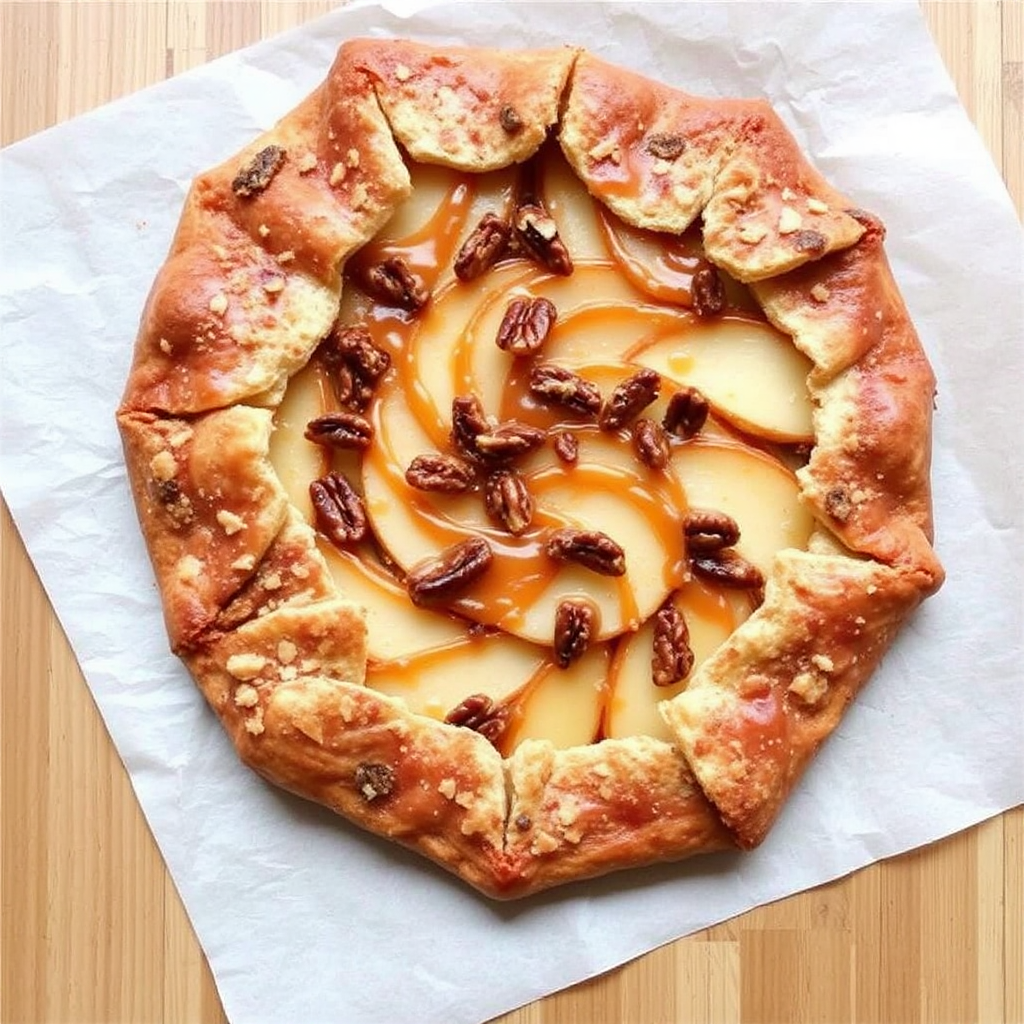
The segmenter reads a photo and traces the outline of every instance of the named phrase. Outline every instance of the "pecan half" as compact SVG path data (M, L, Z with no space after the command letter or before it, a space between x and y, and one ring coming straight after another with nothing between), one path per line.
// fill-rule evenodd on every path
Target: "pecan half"
M672 161L678 158L684 151L686 147L686 140L681 135L666 133L654 133L647 138L646 150L657 159Z
M822 255L827 248L828 240L821 232L811 229L805 229L796 231L792 236L792 244L797 251L803 253L809 253L816 256Z
M509 104L504 104L499 111L499 122L503 130L511 135L515 134L521 130L523 126L522 118L513 106Z
M356 766L354 774L354 781L356 787L364 799L368 802L391 795L395 787L395 771L389 766L383 763L363 762Z
M428 301L429 293L422 280L412 272L405 260L400 257L390 257L377 264L371 265L364 270L360 277L361 282L366 291L374 298L394 305L411 312L419 311Z
M424 560L409 573L406 579L406 586L411 600L418 606L428 606L451 601L483 576L492 564L493 554L490 545L484 538L474 537L443 550L437 557Z
M571 257L559 234L556 223L541 203L535 199L519 205L514 214L513 224L517 240L530 256L553 273L565 276L572 274L573 266Z
M598 421L600 428L606 431L616 431L636 416L645 408L657 399L660 389L660 376L656 371L645 368L618 384L601 410Z
M854 506L849 494L845 487L839 486L831 489L825 495L824 504L825 510L828 515L840 523L846 523L854 511Z
M342 406L356 412L363 412L368 407L375 385L391 365L389 353L375 345L369 332L364 327L342 327L336 329L322 344L319 353L321 361L327 371L337 398Z
M265 190L280 168L285 156L285 149L275 145L270 145L257 152L249 164L240 170L233 180L231 186L234 193L241 197L249 197Z
M652 654L652 680L655 686L663 687L672 685L684 679L692 669L695 658L690 646L688 628L683 615L671 601L666 601L654 616L654 630Z
M475 469L464 461L453 456L426 454L414 458L405 472L405 479L410 486L421 491L447 493L463 493L472 487L475 479Z
M695 575L727 587L737 589L757 589L763 587L765 583L764 576L757 567L730 549L724 549L719 551L696 555L691 558L691 567Z
M692 307L697 316L704 318L720 315L726 307L726 295L723 282L715 267L709 264L705 264L694 273L691 283L691 293Z
M556 529L548 538L545 547L546 552L549 556L561 561L571 561L600 574L611 576L622 576L626 571L624 550L607 535L599 531L588 531L570 528Z
M693 437L702 429L708 416L709 408L707 400L697 388L683 385L669 400L662 423L666 431L686 439Z
M635 454L640 462L652 469L658 470L663 468L668 462L670 452L667 434L662 425L649 418L639 418L634 425L632 437Z
M367 329L363 327L347 327L336 330L333 336L333 351L356 371L360 377L369 382L374 383L380 379L390 366L391 361L388 352L376 345Z
M446 715L445 722L449 724L470 729L477 732L493 744L497 743L508 727L509 721L509 707L496 703L487 694L477 693L466 698Z
M351 412L333 412L311 420L307 425L304 435L306 439L323 446L338 449L365 449L370 445L373 435L373 427L369 420L359 414Z
M314 481L309 486L309 492L315 515L316 523L321 532L337 546L344 547L363 540L368 532L368 522L363 501L344 475L332 472L325 477Z
M687 549L690 553L702 554L717 551L736 544L740 536L740 529L735 520L724 512L712 510L691 509L684 518L683 531L686 539Z
M569 431L564 430L556 433L553 438L552 447L557 457L564 463L571 465L577 463L579 451L579 443L576 435Z
M600 410L602 401L600 391L595 384L556 364L550 363L540 363L531 368L529 379L529 391L535 397L546 403L560 406L574 412L586 415L594 415Z
M491 430L477 435L475 442L475 453L484 461L491 463L504 463L525 455L539 447L544 441L546 436L544 430L514 421L508 421Z
M497 333L496 342L499 348L515 356L528 356L537 352L549 335L557 316L556 306L549 300L542 297L520 297L510 301L507 307Z
M491 430L491 425L486 416L479 398L471 394L454 397L452 405L452 422L451 439L456 448L471 457L477 457L476 441L479 436Z
M484 485L484 495L486 511L494 519L505 527L510 534L518 536L525 532L532 520L534 508L533 499L522 476L513 469L502 469L489 474Z
M567 599L560 602L556 609L553 640L553 649L556 661L560 668L566 668L586 652L598 628L598 611L592 602L579 599Z
M464 242L455 259L453 267L456 277L463 282L468 282L480 276L496 263L504 253L508 245L511 233L510 226L492 212L485 215Z

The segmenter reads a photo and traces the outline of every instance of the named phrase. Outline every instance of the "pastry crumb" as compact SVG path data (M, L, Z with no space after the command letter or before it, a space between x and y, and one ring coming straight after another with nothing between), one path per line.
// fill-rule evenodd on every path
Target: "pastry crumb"
M826 693L828 688L827 680L823 676L808 672L801 672L793 679L788 688L789 692L809 706L813 706L820 702Z
M269 236L270 232L269 228L266 224L262 223L258 226L258 233L260 237L265 238Z
M151 458L149 467L154 479L159 482L167 482L177 474L177 463L172 453L167 450L162 450Z
M294 661L298 653L298 649L294 642L287 639L282 639L277 646L277 656L282 665L287 665Z
M457 787L454 779L450 777L443 778L437 787L439 793L447 799L452 800L455 796Z
M300 174L307 174L314 170L317 166L317 160L316 155L310 152L306 152L301 156L297 162L297 169Z
M251 552L240 557L233 562L230 567L235 570L245 572L251 571L255 565L255 556Z
M738 236L743 243L754 245L759 243L767 236L767 230L763 225L757 224L746 225L739 231Z
M778 229L779 234L790 234L799 230L802 224L802 217L796 210L788 206L783 206L779 216Z
M369 195L365 184L360 182L352 191L351 196L351 204L353 209L357 211L365 207L369 199Z
M400 63L395 66L394 73L396 79L400 82L407 82L412 76L412 71L405 65Z
M329 177L329 183L331 187L335 187L343 182L347 173L347 169L345 165L339 161L333 167Z
M226 311L228 307L228 300L226 295L222 292L218 292L209 300L209 308L211 312L218 316L222 316Z
M834 661L827 655L818 653L813 655L811 659L812 664L824 673L832 673L834 670Z
M263 715L262 708L257 707L252 715L245 720L245 727L248 732L253 735L259 735L264 732Z
M816 214L823 214L828 212L829 208L825 202L813 196L807 198L806 207L809 212Z
M249 680L258 676L266 666L267 660L264 656L254 653L239 653L229 657L225 666L229 674L240 680Z
M825 285L818 283L813 286L810 291L810 295L814 301L821 303L827 302L830 297L830 291Z
M247 708L255 707L259 702L259 697L257 689L249 683L242 683L236 688L233 699L235 704L240 707Z
M538 855L546 854L554 852L560 846L557 838L546 832L538 831L531 845L531 853Z
M216 512L216 520L222 528L227 536L231 536L244 529L246 525L244 520L239 516L229 510L223 509Z

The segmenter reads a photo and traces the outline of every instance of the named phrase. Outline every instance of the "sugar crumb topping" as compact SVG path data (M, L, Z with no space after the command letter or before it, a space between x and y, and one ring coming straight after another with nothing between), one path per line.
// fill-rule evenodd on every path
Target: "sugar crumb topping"
M793 233L800 229L803 221L801 215L794 208L787 206L783 206L780 213L778 225L778 230L780 234L788 234Z
M152 475L159 482L167 482L177 474L177 463L172 453L165 449L154 455L149 464Z
M767 236L767 228L759 224L750 224L745 226L739 231L738 236L743 243L754 245L759 243Z
M241 517L227 509L221 509L216 514L216 520L228 536L232 536L245 528L245 522Z
M298 648L291 640L283 639L277 644L277 656L282 665L288 665L296 659L298 652Z
M235 690L233 699L235 704L240 707L247 708L255 707L259 702L259 697L257 689L249 683L241 683Z
M218 316L222 316L226 311L228 307L228 300L226 295L222 292L218 292L209 300L209 308L212 313Z
M261 655L249 652L231 655L226 662L226 668L229 674L238 679L249 680L258 676L267 664L267 659Z

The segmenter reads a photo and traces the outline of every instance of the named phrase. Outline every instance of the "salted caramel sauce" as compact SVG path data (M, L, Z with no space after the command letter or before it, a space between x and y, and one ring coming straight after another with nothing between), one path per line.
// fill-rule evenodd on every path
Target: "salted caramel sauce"
M625 227L593 200L548 150L538 185L556 221L572 213L574 276L560 279L521 257L507 258L471 285L456 280L451 268L457 250L484 212L511 213L514 171L476 177L429 169L429 191L436 201L433 211L405 208L347 266L340 323L364 326L393 360L368 412L375 429L375 442L362 455L336 454L333 461L363 486L378 542L387 552L382 562L368 543L340 554L319 541L341 590L368 606L370 647L366 684L403 698L414 710L441 719L468 694L482 690L508 707L509 726L498 748L506 754L527 736L544 736L561 745L595 741L607 735L663 734L655 704L686 685L656 689L650 679L650 614L668 597L695 623L709 654L746 616L736 597L689 578L681 524L689 501L685 479L671 467L655 472L635 460L628 428L610 435L598 430L592 419L538 401L528 390L530 365L550 358L598 384L605 396L664 339L695 324L690 285L704 258L696 230L678 239ZM569 430L580 440L580 459L571 466L559 461L549 445L517 462L537 506L531 527L515 538L486 516L479 487L457 496L418 491L405 480L405 469L415 454L454 453L450 439L451 398L476 393L495 421L516 420L548 431ZM543 550L546 535L556 526L601 527L577 515L577 507L614 509L614 522L629 522L660 554L654 563L648 553L639 569L627 553L627 575L613 578L554 561ZM446 609L419 609L410 603L401 581L420 553L435 555L458 541L483 534L496 556L488 573ZM512 295L549 295L560 313L554 330L536 359L514 359L496 348L493 336ZM602 608L615 610L584 657L563 671L554 664L550 649L554 605L559 598L596 596ZM393 256L401 258L432 292L427 306L415 313L369 297L358 284L367 267ZM743 287L725 279L730 314L763 318L744 307L753 301ZM661 398L644 413L658 420L678 383L664 377ZM326 410L337 405L321 370L314 399ZM708 428L724 446L745 444L710 420ZM674 454L701 442L670 439ZM685 378L688 366L676 363L671 377ZM537 608L544 610L545 632L537 630ZM622 708L645 708L629 722ZM648 587L642 607L637 584ZM287 458L282 443L274 464Z

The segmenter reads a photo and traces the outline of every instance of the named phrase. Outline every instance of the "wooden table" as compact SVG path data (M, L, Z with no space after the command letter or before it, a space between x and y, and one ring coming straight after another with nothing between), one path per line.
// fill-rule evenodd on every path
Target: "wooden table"
M217 1022L225 1020L209 970L98 713L4 506L2 528L2 920L1 1019L5 1022ZM1019 809L929 848L861 871L847 879L760 909L651 953L632 964L503 1017L501 1024L640 1024L706 1022L924 1022L1024 1022L1024 809ZM2 104L0 140L3 145L332 8L328 0L221 2L45 3L0 1ZM1024 68L1024 3L983 1L968 3L927 2L924 11L968 110L1002 171L1019 212L1024 202L1022 75Z

